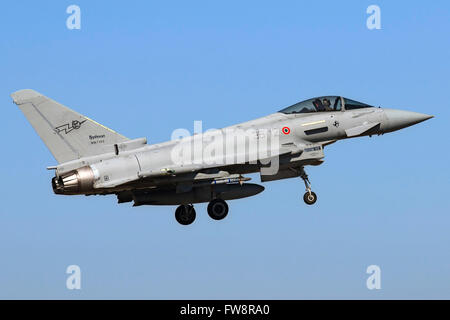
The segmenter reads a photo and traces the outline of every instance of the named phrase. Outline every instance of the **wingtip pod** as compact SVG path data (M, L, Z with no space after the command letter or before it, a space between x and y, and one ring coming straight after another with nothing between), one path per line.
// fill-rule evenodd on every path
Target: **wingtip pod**
M23 89L12 93L10 96L12 97L13 101L16 105L20 105L27 102L28 101L41 96L43 95L31 89Z

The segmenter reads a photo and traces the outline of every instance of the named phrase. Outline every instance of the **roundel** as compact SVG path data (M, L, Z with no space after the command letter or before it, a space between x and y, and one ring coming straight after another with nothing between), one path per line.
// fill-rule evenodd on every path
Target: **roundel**
M283 127L282 130L282 132L286 135L290 134L290 130L289 127Z

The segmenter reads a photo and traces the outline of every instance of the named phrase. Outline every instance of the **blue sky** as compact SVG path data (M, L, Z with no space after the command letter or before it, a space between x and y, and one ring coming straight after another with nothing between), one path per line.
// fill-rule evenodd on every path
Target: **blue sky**
M153 299L280 298L288 299L309 298L450 298L450 217L448 151L450 48L450 2L442 1L186 1L159 2L139 1L108 2L104 1L16 1L3 4L0 13L0 102L3 111L2 132L0 231L0 298L149 298ZM174 207L132 207L128 204L117 205L115 197L54 196L50 186L51 172L44 168L56 163L9 96L10 92L30 87L132 138L147 137L150 143L168 140L174 128L193 129L193 120L202 120L204 129L222 127L269 114L289 105L314 96L338 94L375 105L433 114L435 119L385 136L342 141L326 148L325 164L307 169L319 199L316 205L308 208L303 201L304 185L300 179L265 183L266 191L252 198L230 201L230 215L219 223L207 217L205 204L196 205L198 219L189 227L180 226L174 219ZM82 270L82 290L67 290L65 269L75 263ZM373 264L381 266L381 290L366 289L366 268ZM67 7L74 3L81 7L81 30L66 29ZM372 4L380 5L382 30L368 30L366 8Z

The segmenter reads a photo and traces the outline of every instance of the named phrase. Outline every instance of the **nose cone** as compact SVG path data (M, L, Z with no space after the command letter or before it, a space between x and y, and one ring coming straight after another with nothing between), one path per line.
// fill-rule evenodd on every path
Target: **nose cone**
M429 119L434 117L430 115L415 112L399 110L395 109L384 109L385 114L387 118L387 121L383 121L382 128L381 128L383 132L390 132L411 126Z

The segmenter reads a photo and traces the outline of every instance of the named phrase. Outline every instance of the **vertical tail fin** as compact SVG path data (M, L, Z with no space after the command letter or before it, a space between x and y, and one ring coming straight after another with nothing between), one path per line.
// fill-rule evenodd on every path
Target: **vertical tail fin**
M103 146L116 144L128 140L127 138L104 126L52 100L33 90L25 89L10 94L14 102L19 107L52 154L58 163L61 163L87 156L97 155L105 152Z

